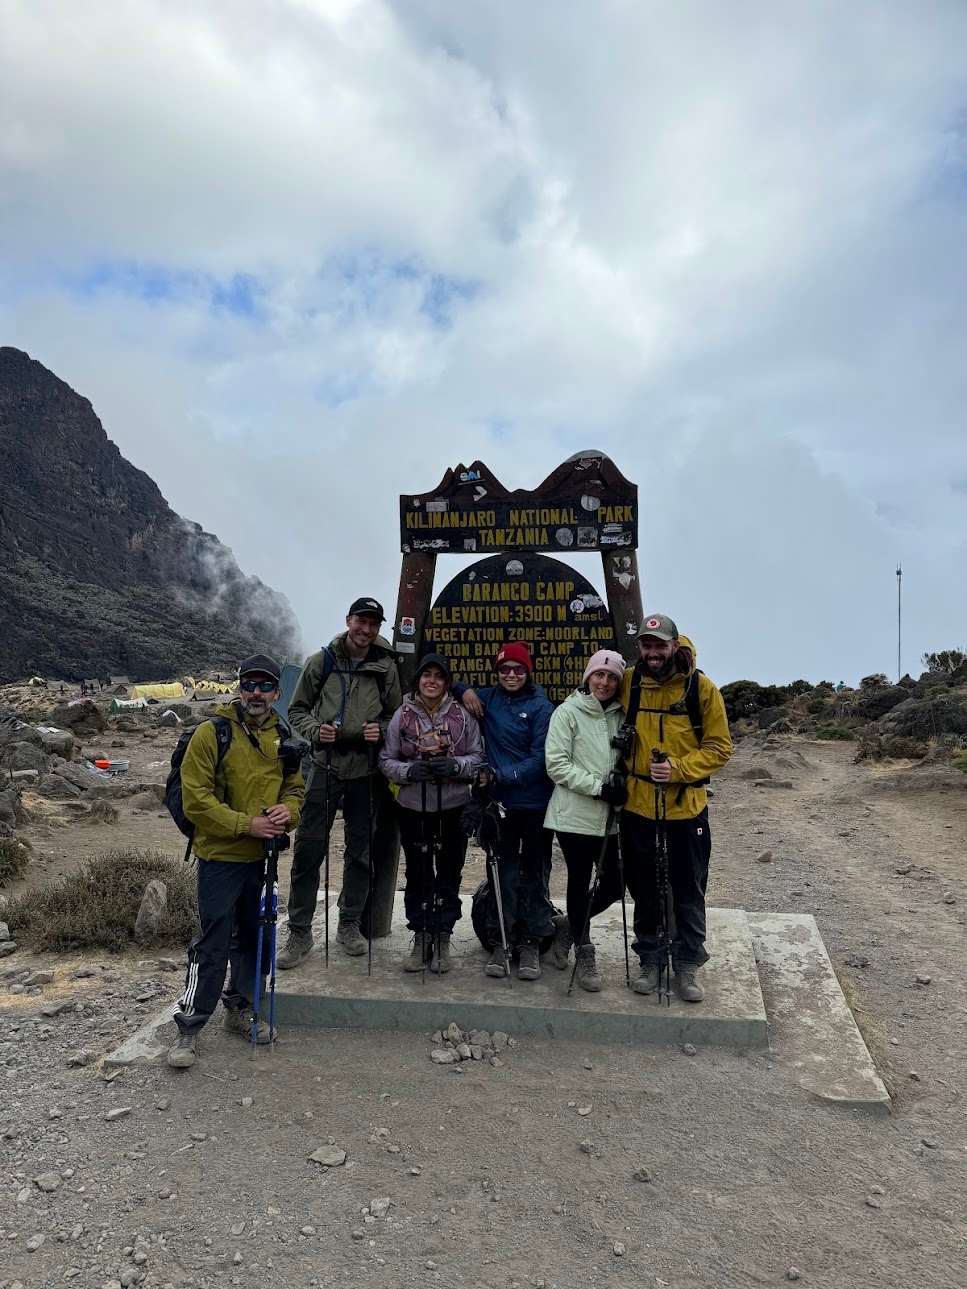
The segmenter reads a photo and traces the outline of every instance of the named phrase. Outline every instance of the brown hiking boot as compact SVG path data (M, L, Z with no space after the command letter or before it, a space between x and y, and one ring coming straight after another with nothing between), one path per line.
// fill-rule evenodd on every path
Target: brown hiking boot
M509 975L508 964L508 959L510 955L510 950L505 954L502 944L497 944L494 948L490 959L484 969L487 976L495 978L502 978Z
M424 965L429 965L430 951L430 936L417 932L414 936L410 952L401 965L404 972L418 972L424 969Z
M653 993L658 987L660 974L658 966L653 964L642 964L639 974L632 982L632 989L635 993L646 995Z
M188 1069L194 1064L197 1052L198 1036L196 1032L180 1031L175 1041L167 1051L167 1065L177 1069Z
M705 997L704 988L698 983L696 977L697 967L682 965L676 973L676 979L679 995L682 1000L693 1003L700 1003Z
M363 956L367 951L368 943L360 930L360 924L358 919L349 919L339 922L335 940L343 946L345 953L350 956Z
M309 954L313 945L313 937L310 929L296 928L290 926L286 943L276 959L276 967L282 970L287 970L297 967Z
M552 922L554 929L554 940L549 951L550 959L559 970L565 970L569 964L569 956L574 940L566 913L552 916Z
M431 937L432 953L431 971L440 974L444 974L450 971L452 966L450 954L450 943L451 937L450 933L441 932L438 936Z
M523 944L518 947L519 962L517 975L520 980L534 981L540 978L542 973L539 958L539 951L537 945Z
M599 992L603 986L597 970L594 945L586 944L577 948L577 979L580 986L588 992Z

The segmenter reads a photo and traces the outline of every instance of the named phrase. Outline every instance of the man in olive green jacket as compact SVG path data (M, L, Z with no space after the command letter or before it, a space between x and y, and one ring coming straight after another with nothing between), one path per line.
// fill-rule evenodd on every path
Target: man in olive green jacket
M395 821L388 784L376 768L376 756L392 715L402 704L402 691L392 645L379 634L385 615L378 601L363 596L351 605L346 620L347 630L306 660L287 712L292 725L313 747L313 765L308 779L304 811L293 854L288 905L288 940L276 963L282 970L296 967L310 952L313 942L311 926L316 907L322 865L328 850L329 835L337 810L342 806L345 834L337 940L349 956L361 956L368 948L359 924L366 908L370 882L370 845L376 864L397 848Z
M265 655L256 655L241 663L237 701L217 707L215 716L229 723L230 740L219 757L219 736L213 720L199 724L187 745L181 767L182 802L185 815L195 828L192 844L198 867L198 906L200 929L189 945L186 987L174 1013L179 1034L168 1054L168 1064L180 1069L194 1064L199 1032L211 1017L222 993L226 1028L248 1039L252 1033L260 900L264 871L264 841L282 836L298 825L304 789L299 766L287 773L280 740L285 731L272 707L280 696L278 663ZM265 945L258 991L261 996L271 956ZM267 1044L272 1037L267 1024L259 1021L256 1041ZM232 967L225 987L226 966Z

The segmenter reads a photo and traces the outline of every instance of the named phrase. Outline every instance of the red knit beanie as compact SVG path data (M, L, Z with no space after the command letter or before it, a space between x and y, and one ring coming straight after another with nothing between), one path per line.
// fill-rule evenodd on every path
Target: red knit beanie
M523 642L515 641L504 644L500 649L494 663L494 671L503 663L512 663L524 665L529 675L533 672L533 663L528 648Z

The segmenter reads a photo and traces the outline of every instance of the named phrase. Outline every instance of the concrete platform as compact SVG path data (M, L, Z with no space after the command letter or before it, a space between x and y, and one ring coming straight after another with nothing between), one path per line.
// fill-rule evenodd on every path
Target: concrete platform
M846 1108L878 1114L889 1113L891 1102L844 997L814 918L804 914L750 914L748 919L763 992L773 1031L773 1046L780 1060L797 1070L802 1087L823 1100Z
M322 915L315 922L316 950L298 969L277 975L276 1012L280 1024L432 1031L455 1021L462 1027L502 1030L513 1035L565 1036L607 1042L714 1044L765 1049L768 1045L768 1028L746 913L740 910L708 910L708 947L716 968L702 976L707 992L702 1005L686 1004L673 995L670 1005L659 1005L656 996L637 996L626 986L620 906L595 920L594 936L604 989L591 995L577 987L567 996L568 975L545 960L543 977L537 982L491 979L482 970L489 956L475 937L469 917L469 897L464 898L465 916L457 925L452 942L453 970L444 976L402 973L399 966L409 949L411 934L405 928L401 894L397 894L391 936L374 942L372 977L367 977L367 958L348 958L335 943L336 911L331 909L329 967L324 964Z

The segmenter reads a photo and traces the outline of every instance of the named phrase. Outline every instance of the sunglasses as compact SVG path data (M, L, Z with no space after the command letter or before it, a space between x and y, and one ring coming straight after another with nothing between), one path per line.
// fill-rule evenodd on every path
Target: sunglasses
M277 686L276 680L262 680L260 681L245 679L240 681L240 686L241 690L247 693L253 693L257 691L266 694L273 692Z
M517 665L503 664L498 667L498 671L500 675L513 676L526 676L527 670L523 665Z

